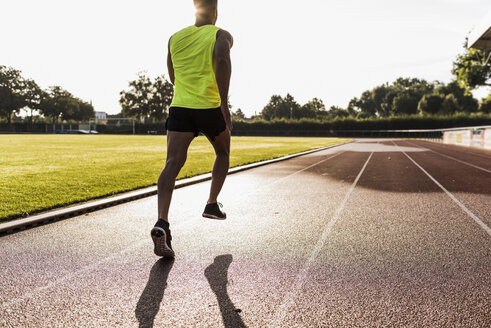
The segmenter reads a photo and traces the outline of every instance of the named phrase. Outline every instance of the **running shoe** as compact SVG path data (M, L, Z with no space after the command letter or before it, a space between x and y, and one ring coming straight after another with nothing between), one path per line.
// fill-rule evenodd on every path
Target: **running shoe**
M226 213L221 211L220 208L224 206L220 203L213 203L211 204L207 204L202 215L203 217L213 219L219 220L223 220L226 219Z
M169 230L167 231L163 228L156 226L151 230L151 235L154 245L154 253L158 256L165 258L174 258L175 254L171 246L171 242L172 238Z

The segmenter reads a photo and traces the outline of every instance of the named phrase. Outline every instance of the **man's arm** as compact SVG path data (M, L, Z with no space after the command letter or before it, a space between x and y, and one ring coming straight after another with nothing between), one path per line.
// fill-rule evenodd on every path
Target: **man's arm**
M171 81L172 84L174 84L175 80L174 70L171 56L170 47L170 40L169 38L168 47L167 65L169 77Z
M233 38L231 34L224 30L219 30L217 33L217 39L215 45L214 52L215 60L216 58L215 75L221 100L221 110L228 129L232 132L232 125L230 112L228 104L228 96L231 73L231 67L230 50L233 45Z

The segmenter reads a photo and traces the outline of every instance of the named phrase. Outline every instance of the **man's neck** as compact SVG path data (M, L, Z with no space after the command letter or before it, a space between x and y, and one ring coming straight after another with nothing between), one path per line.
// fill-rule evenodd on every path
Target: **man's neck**
M197 18L195 22L195 26L200 27L200 26L209 25L214 25L213 20L209 18L203 18L199 17L201 18Z
M215 25L210 21L199 21L201 22L196 21L195 25L196 27L200 27L206 25Z

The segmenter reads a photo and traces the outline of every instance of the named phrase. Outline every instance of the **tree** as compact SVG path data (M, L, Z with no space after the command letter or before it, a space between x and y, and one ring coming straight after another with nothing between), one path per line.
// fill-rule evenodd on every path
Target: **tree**
M301 118L301 114L300 112L301 106L296 102L294 98L291 94L287 93L287 94L283 100L282 106L280 107L280 111L282 114L282 118L288 118L292 119L296 118L297 119Z
M327 113L330 118L337 118L337 117L341 118L350 116L350 115L349 111L340 107L336 106L331 106Z
M377 86L371 90L367 90L363 92L360 98L354 98L350 100L347 110L351 115L360 118L375 117L385 117L393 115L411 115L419 113L435 113L441 110L444 99L449 95L454 95L454 98L447 100L447 110L455 111L476 112L479 105L475 99L455 81L445 85L437 81L430 83L423 79L413 78L404 78L400 77L391 84L387 83ZM431 98L430 95L436 95Z
M239 107L235 112L232 112L232 118L235 120L244 120L246 119L245 115Z
M63 113L65 120L71 117L78 109L78 103L74 97L70 93L59 86L53 86L48 89L48 92L43 92L40 103L40 110L44 116L50 117L53 124L57 122L59 118Z
M392 109L392 100L395 94L390 86L386 85L381 85L376 87L372 90L370 95L372 99L373 108L378 116L385 117L390 116Z
M60 99L60 106L62 106L62 119L64 120L85 121L89 120L95 116L95 112L94 108L91 103L86 102L81 99L73 97L64 97Z
M305 104L300 108L300 112L295 115L301 118L321 118L327 115L327 112L324 104L322 100L317 98L314 98Z
M458 111L473 112L478 111L478 103L476 99L462 87L461 87L457 81L452 81L446 85L444 84L439 86L435 91L437 93L442 95L444 99L447 95L453 95L455 98L457 103Z
M288 93L284 98L278 95L273 95L268 103L261 112L261 116L266 120L271 120L276 118L293 119L295 114L298 118L300 111L300 105L295 101L293 96Z
M93 106L92 103L89 103L80 99L77 99L78 101L79 110L78 111L74 117L74 120L79 121L87 121L91 118L95 117L95 111Z
M373 99L373 96L371 91L367 90L368 91L364 91L359 99L357 98L352 99L350 102L349 108L357 112L362 112L369 117L371 117L376 116L377 112L377 110L376 105Z
M0 115L7 119L8 124L11 124L12 114L17 113L25 106L25 100L22 94L25 87L25 81L20 74L21 72L10 67L0 65Z
M409 90L404 91L400 92L393 98L392 109L392 113L396 115L407 115L416 114L419 101L420 101L421 97L417 94Z
M413 78L406 78L400 77L393 83L393 87L399 90L407 90L411 89L420 94L424 94L433 92L434 86L423 79Z
M263 109L260 114L260 116L266 120L271 120L275 118L279 117L279 109L283 100L281 96L279 95L273 95L268 103Z
M65 119L87 119L94 116L94 110L91 104L87 104L80 99L74 98L69 92L58 86L51 87L46 91L42 90L34 80L26 79L21 76L21 72L10 67L0 66L0 115L4 116L10 124L13 113L19 112L23 108L27 108L30 112L29 122L32 123L33 111L38 110L44 115L51 118L54 124L61 115Z
M481 103L479 105L479 111L484 113L491 114L491 94L489 94L487 98L482 99Z
M452 73L456 78L460 86L461 86L467 90L471 90L481 86L491 86L490 79L491 81L491 61L486 59L486 54L483 50L467 48L467 38L464 44L464 52L457 57L457 58L453 63Z
M164 121L167 117L169 108L172 102L174 90L173 84L166 80L164 74L156 78L152 86L152 95L149 102L150 108L150 116L153 120L158 121Z
M360 113L361 113L361 109L358 107L358 103L359 101L357 97L354 97L349 101L347 109L351 114L351 115L355 117Z
M392 88L393 94L392 105L390 115L410 115L418 113L418 104L424 95L430 94L433 92L435 85L430 83L423 79L413 78L399 78L393 83Z
M77 118L80 110L79 103L79 99L77 99L71 95L66 95L68 96L62 96L57 99L58 105L60 107L61 117L63 121L74 120Z
M135 117L139 119L149 117L150 111L150 107L149 103L152 96L152 83L149 77L148 77L141 72L138 76L137 80L131 81L129 83L130 91L120 91L120 103L122 107L122 112L125 117Z
M36 110L40 110L41 99L43 94L41 89L34 80L27 79L25 82L25 86L22 91L22 95L24 99L25 106L30 110L29 123L32 123L33 111Z
M446 96L442 104L442 108L441 112L444 114L449 115L453 114L459 110L459 108L458 103L456 97L452 94L450 94Z
M125 117L134 117L141 119L150 118L155 121L162 121L167 117L168 109L171 103L173 95L173 85L165 79L163 75L156 78L154 82L147 76L143 73L139 73L137 80L131 81L129 83L130 90L120 92L120 103L122 108L122 112Z
M438 113L441 109L442 108L443 98L438 94L432 94L428 95L424 95L421 99L418 104L418 111L422 114L434 114Z
M364 112L358 112L355 117L358 119L367 119L371 117L372 116L368 116L370 115Z

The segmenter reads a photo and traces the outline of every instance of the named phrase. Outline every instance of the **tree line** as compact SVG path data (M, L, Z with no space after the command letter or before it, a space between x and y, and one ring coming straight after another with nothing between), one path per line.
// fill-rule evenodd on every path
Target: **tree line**
M0 65L0 116L10 124L14 115L19 113L23 109L29 110L29 123L32 123L34 112L38 112L45 117L50 119L52 123L57 123L59 119L66 121L84 121L94 117L95 113L94 108L92 104L76 97L59 86L52 86L45 90L39 87L34 80L23 77L20 71L10 67Z
M120 92L120 104L122 109L121 113L123 117L131 117L151 122L160 122L166 119L168 114L168 109L172 101L174 90L172 83L166 80L164 75L158 76L153 80L143 72L139 72L137 79L129 82L129 90L124 90Z
M327 121L337 118L354 118L358 119L379 118L414 115L453 115L459 113L480 113L491 114L491 94L479 103L467 89L461 86L457 80L451 82L447 84L438 82L429 82L423 79L402 77L391 83L386 83L369 90L364 91L360 97L355 97L350 100L347 109L332 105L328 110L320 98L314 98L302 105L289 93L285 96L273 95L257 116L251 116L251 120L261 119L268 121L281 119L292 120L308 119L312 120ZM136 80L129 82L129 90L121 92L120 103L122 107L122 116L127 117L133 117L150 122L159 122L166 118L173 94L173 86L163 75L153 79L141 73ZM231 105L233 120L248 120L240 108L234 111Z
M485 112L490 112L491 99L485 99L479 105L478 101L455 81L446 84L438 82L434 82L430 83L424 80L415 78L400 78L391 84L384 84L363 92L361 96L351 99L346 110L349 113L361 118L399 116L419 114L423 115L428 114L451 115L462 112L466 113Z

